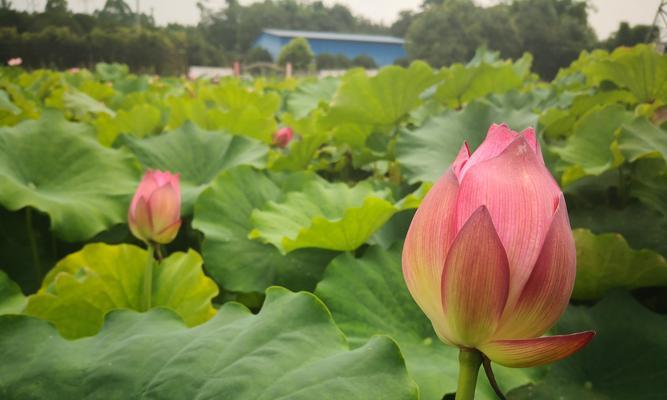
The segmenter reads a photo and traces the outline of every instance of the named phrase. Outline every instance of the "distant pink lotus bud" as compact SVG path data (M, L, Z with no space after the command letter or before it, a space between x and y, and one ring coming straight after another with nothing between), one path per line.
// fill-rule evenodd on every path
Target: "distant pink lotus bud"
M129 227L134 236L147 243L165 244L171 242L175 237L181 225L180 214L181 199L179 179L179 175L166 172L149 170L145 174L136 191L131 203L128 214Z
M279 147L283 148L286 147L293 138L293 130L289 127L283 127L274 133L274 144Z
M79 72L80 72L80 68L78 67L73 67L68 69L67 68L67 72L71 74L75 74Z
M17 58L12 58L7 61L7 64L10 66L21 66L23 61L21 57L15 57Z
M462 348L477 349L497 363L512 367L530 367L555 361L567 357L587 344L595 334L591 331L559 336L541 337L559 318L566 308L573 288L576 270L576 251L563 195L544 163L535 132L531 127L517 134L504 125L491 125L485 140L472 155L465 143L454 162L428 194L417 211L408 231L403 251L403 273L410 293L431 321L439 337L445 342Z

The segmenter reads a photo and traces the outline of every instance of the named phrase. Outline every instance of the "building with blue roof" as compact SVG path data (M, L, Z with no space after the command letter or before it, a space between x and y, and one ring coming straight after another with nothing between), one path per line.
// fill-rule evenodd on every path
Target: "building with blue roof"
M315 56L323 53L336 54L341 54L351 59L360 55L366 55L372 58L378 66L383 66L393 64L395 60L406 57L403 39L389 36L377 35L355 34L305 31L270 29L265 29L253 46L265 48L272 56L276 60L282 48L294 38L301 37L306 38Z

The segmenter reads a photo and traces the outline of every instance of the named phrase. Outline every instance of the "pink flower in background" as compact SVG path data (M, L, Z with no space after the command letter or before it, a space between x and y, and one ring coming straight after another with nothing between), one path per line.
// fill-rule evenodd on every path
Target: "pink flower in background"
M79 72L80 72L81 69L77 67L73 67L68 69L67 68L67 72L71 74L75 74Z
M180 215L181 197L180 190L179 175L166 172L149 170L145 174L136 191L131 203L128 214L129 226L134 236L147 243L165 244L171 242L175 237L181 225Z
M289 127L283 127L274 133L274 144L279 147L283 148L286 147L293 138L293 130Z
M445 342L463 349L477 349L497 363L512 367L530 367L555 361L568 356L585 346L595 336L591 331L559 336L541 337L559 318L566 308L573 288L576 270L576 251L563 195L544 163L538 141L532 127L517 134L504 125L491 125L485 140L472 155L465 143L454 162L428 194L417 211L407 234L403 252L403 273L410 293L431 321L439 337Z
M23 61L21 57L15 57L17 58L12 58L7 61L7 65L10 66L21 66Z

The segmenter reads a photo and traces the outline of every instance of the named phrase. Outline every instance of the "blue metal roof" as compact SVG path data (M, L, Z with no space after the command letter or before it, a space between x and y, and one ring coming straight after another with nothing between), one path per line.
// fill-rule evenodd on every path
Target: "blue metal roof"
M293 30L269 29L264 29L263 32L267 34L282 37L292 38L301 37L308 39L335 40L344 41L353 41L375 43L383 43L404 44L405 40L398 38L389 36L381 35L353 34L344 33L326 32L303 31Z

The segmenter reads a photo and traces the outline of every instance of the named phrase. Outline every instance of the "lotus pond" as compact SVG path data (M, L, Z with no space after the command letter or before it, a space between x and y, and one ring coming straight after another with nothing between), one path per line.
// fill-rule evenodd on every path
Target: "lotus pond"
M493 367L498 384L509 400L667 399L667 57L646 46L583 54L551 82L542 82L531 71L531 55L511 61L481 50L470 62L436 70L421 62L382 68L374 77L356 68L337 78L195 80L131 74L123 65L99 64L94 71L26 71L16 67L0 67L0 399L39 399L452 399L457 388L458 348L444 344L409 293L402 272L401 253L409 224L426 194L454 160L463 142L476 149L492 124L504 122L517 131L534 126L546 164L564 193L576 246L577 274L569 307L549 334L595 330L598 334L585 348L565 360L537 368ZM148 250L128 226L128 208L145 171L169 171L180 176L180 225L174 239L162 247L148 287L145 281ZM476 399L489 400L497 398L483 373L479 377Z

